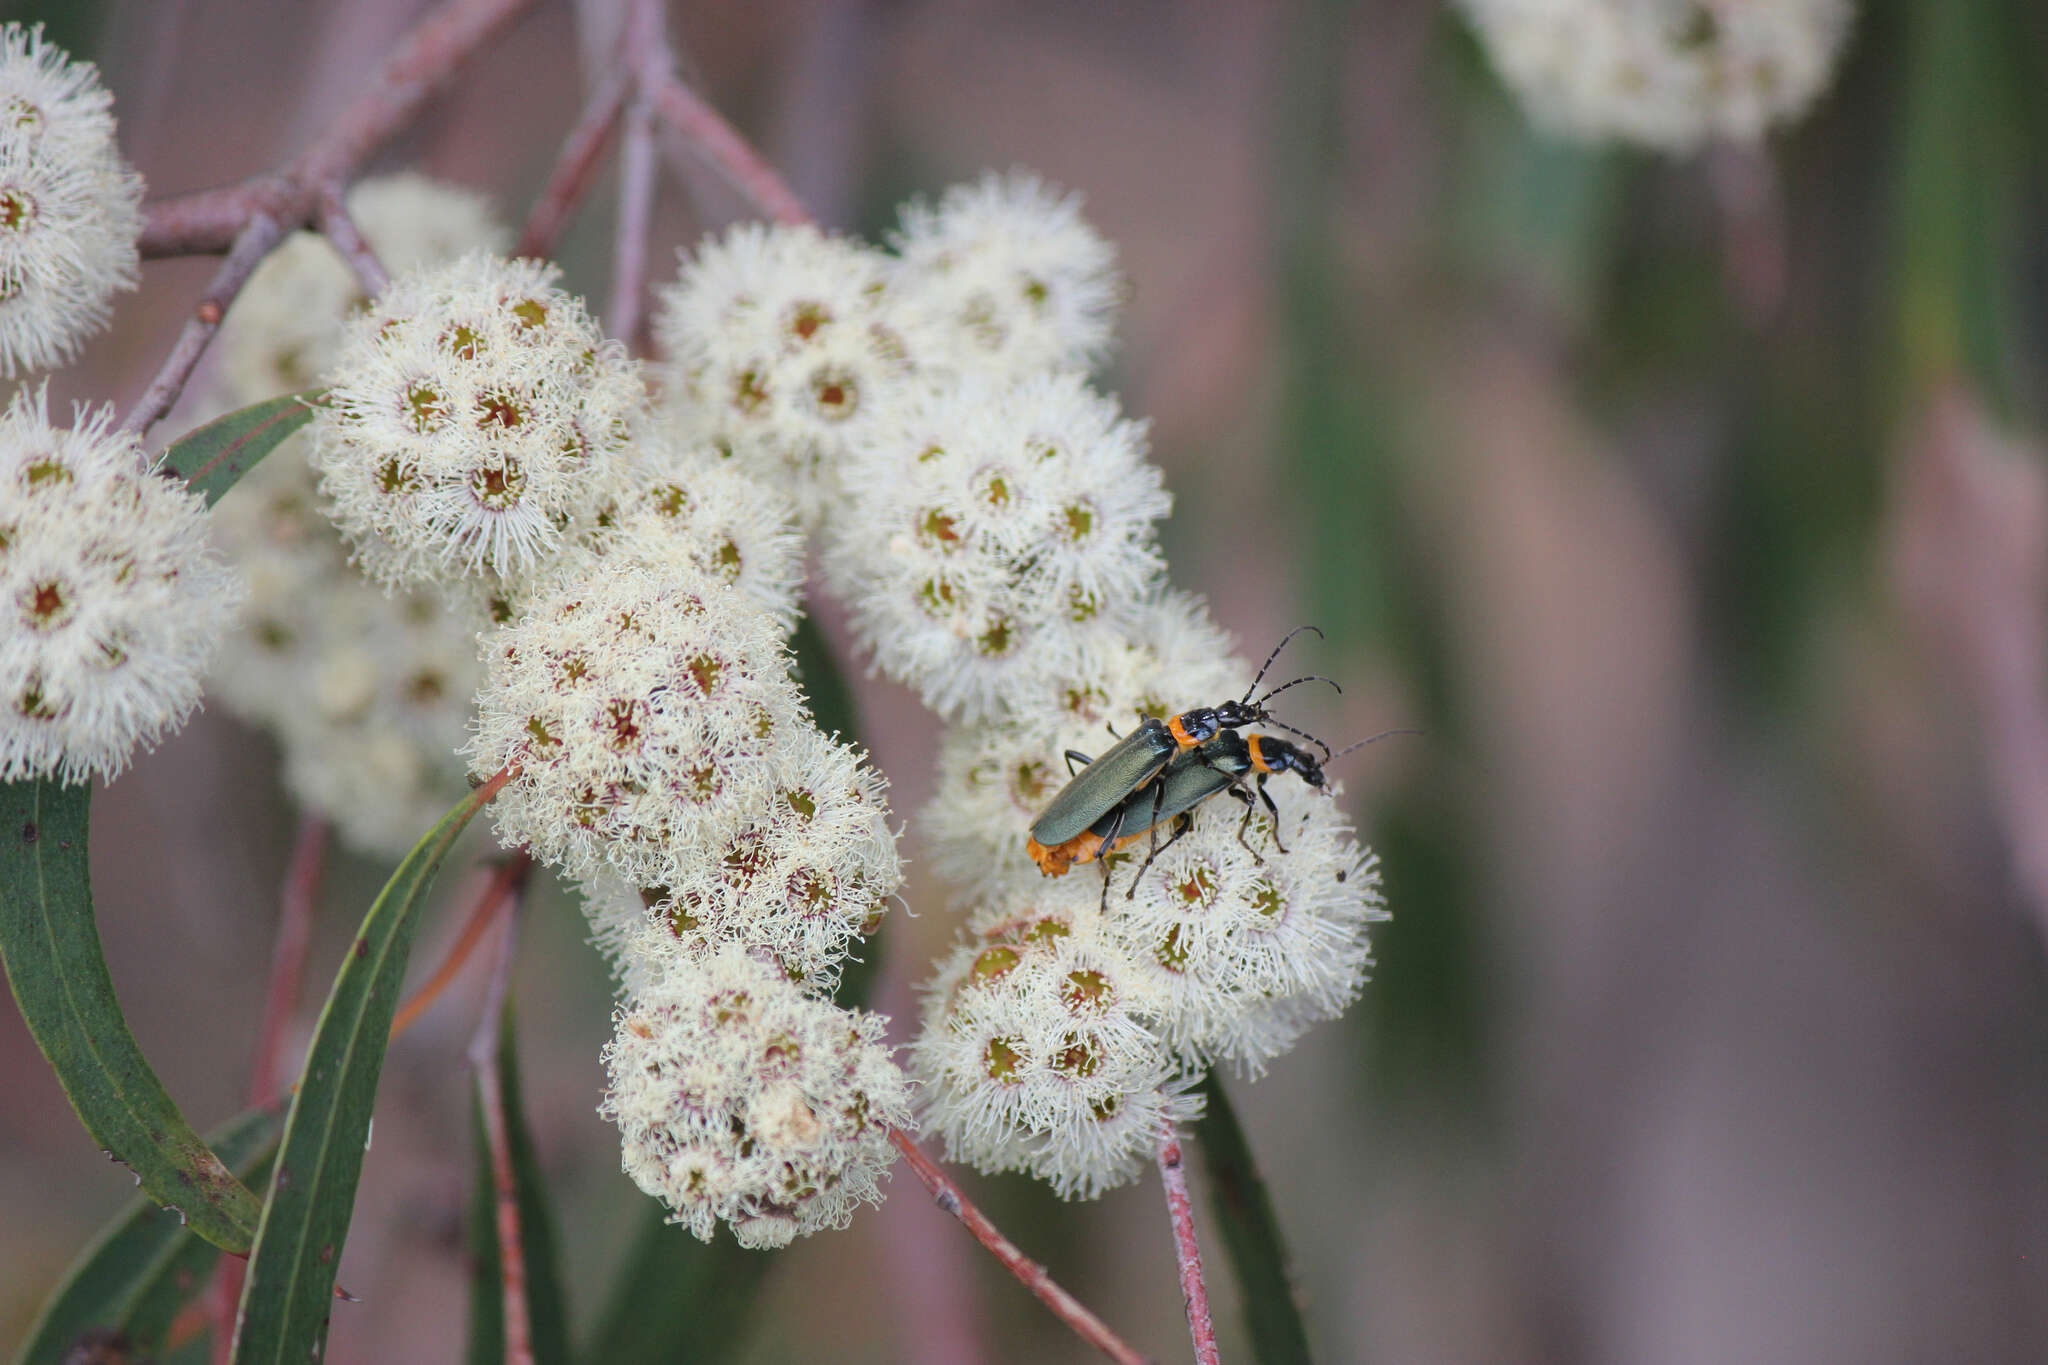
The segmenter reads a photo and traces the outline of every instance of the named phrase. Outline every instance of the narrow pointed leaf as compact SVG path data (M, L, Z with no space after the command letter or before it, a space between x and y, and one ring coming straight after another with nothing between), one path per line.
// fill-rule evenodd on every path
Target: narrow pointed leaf
M139 1197L83 1251L46 1305L15 1358L16 1365L62 1365L83 1334L96 1328L119 1333L138 1353L160 1352L178 1311L205 1286L220 1252L186 1228L176 1213ZM253 1110L236 1117L209 1138L212 1149L229 1168L245 1181L265 1167L277 1148L281 1116L276 1110Z
M745 1324L761 1281L775 1261L771 1253L742 1249L722 1228L712 1244L701 1243L684 1229L666 1223L664 1207L650 1198L628 1259L614 1282L611 1298L599 1327L580 1358L588 1365L706 1365L728 1358Z
M313 390L289 394L231 412L198 428L172 444L165 453L164 466L178 473L192 490L214 503L244 475L282 442L305 425L324 396L324 390Z
M244 1283L233 1358L238 1365L312 1361L322 1355L337 1270L349 1224L391 1022L418 923L419 909L448 848L496 789L495 783L472 793L421 840L400 864L362 922L319 1018L291 1108Z
M1218 1222L1236 1280L1256 1359L1263 1365L1308 1365L1312 1358L1274 1208L1220 1079L1212 1071L1202 1082L1205 1110L1194 1131L1209 1179Z
M519 1217L532 1355L535 1365L567 1365L571 1358L565 1301L558 1266L553 1218L524 1117L510 1005L501 1018L497 1052L497 1068ZM471 1286L469 1360L474 1365L494 1365L504 1359L503 1297L494 1182L480 1106L473 1104L475 1177L470 1215Z
M0 954L19 1010L89 1134L107 1152L130 1167L151 1199L181 1210L194 1232L222 1249L240 1254L251 1246L261 1204L192 1130L141 1053L118 1004L97 933L88 878L87 837L90 787L37 780L0 785Z

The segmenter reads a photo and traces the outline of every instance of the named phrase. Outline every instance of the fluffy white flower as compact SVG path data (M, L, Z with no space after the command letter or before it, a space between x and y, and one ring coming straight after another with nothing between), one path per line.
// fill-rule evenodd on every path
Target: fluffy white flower
M1376 860L1361 851L1332 795L1303 788L1289 775L1270 778L1284 833L1276 844L1272 817L1259 805L1246 820L1246 807L1219 795L1196 808L1188 834L1166 847L1167 830L1161 830L1158 859L1139 876L1151 842L1141 840L1113 864L1106 934L1122 945L1147 983L1151 1023L1163 1043L1191 1068L1226 1060L1255 1077L1313 1023L1338 1016L1361 991L1370 959L1367 926L1385 917ZM1099 894L1099 881L1081 871L1069 876Z
M1176 1081L1166 1052L1146 1023L1150 988L1121 945L1104 936L1092 895L1050 884L1016 888L980 911L926 989L923 1027L912 1049L913 1069L925 1087L919 1101L929 1127L943 1138L949 1157L988 1171L1018 1170L1049 1181L1062 1197L1089 1198L1132 1179L1144 1168L1161 1115L1184 1121L1197 1107Z
M1051 369L1091 369L1108 355L1123 285L1116 269L1114 248L1081 217L1079 195L1059 193L1028 173L1014 171L1006 177L988 173L976 184L950 187L936 205L914 200L902 209L900 230L889 239L899 257L890 276L893 307L913 332L936 340L932 364L1009 379Z
M1563 133L1586 138L1621 138L1677 153L1714 137L1751 141L1803 112L1830 81L1852 14L1848 0L1462 0L1496 68L1537 120Z
M934 388L887 413L878 429L864 436L848 469L847 508L832 524L824 563L829 583L850 608L855 629L880 671L917 689L929 707L953 718L974 721L998 711L1008 694L1073 675L1079 662L1079 626L1105 611L1149 596L1163 568L1151 525L1171 507L1157 470L1144 460L1144 430L1073 374L1046 374L1002 386L971 382Z
M644 889L606 873L582 888L595 940L611 960L630 994L641 987L646 966L633 955L650 916L685 950L703 954L731 941L772 957L786 974L816 988L829 990L850 947L874 931L903 878L880 775L853 749L805 725L792 726L770 759L772 771L761 805L743 815L737 827L679 864L677 881Z
M678 279L660 291L654 331L664 360L665 417L695 439L713 444L740 468L792 497L807 527L814 527L837 502L848 443L896 405L913 382L918 349L905 335L887 296L887 262L880 252L809 228L748 224L701 245L694 259L686 258Z
M0 781L54 775L69 783L118 774L138 742L146 745L181 722L198 700L205 667L234 609L241 587L207 542L204 500L151 471L135 437L113 431L112 408L77 415L72 430L51 427L42 390L17 394L0 419L0 598L10 616L0 638Z
M0 376L44 368L71 359L83 338L106 325L112 293L134 287L138 274L142 181L118 154L111 98L91 64L77 62L43 38L41 28L10 23L0 30Z
M617 1015L614 1039L604 1054L610 1084L600 1112L621 1128L623 1168L644 1191L669 1205L673 1220L707 1242L723 1219L743 1246L773 1248L823 1228L844 1227L859 1201L880 1203L877 1180L895 1159L887 1130L909 1125L908 1086L883 1039L885 1020L814 999L734 945L708 957L677 956L656 940L644 955L662 963Z
M676 567L659 574L634 566L603 566L585 556L568 561L517 623L493 636L486 683L478 694L479 728L469 747L472 771L485 776L512 762L523 769L492 804L496 827L506 844L526 843L542 861L563 862L572 876L587 879L606 866L637 886L677 886L707 845L718 841L773 799L774 755L791 729L808 724L775 620L726 585Z
M1162 718L1239 696L1253 676L1199 599L1168 592L1108 621L1077 627L1082 663L1068 676L1035 679L1007 694L1009 709L1000 720L950 729L941 744L937 790L919 822L934 853L935 869L970 900L983 900L1000 886L1039 875L1025 852L1027 830L1070 779L1064 752L1101 753L1143 715Z
M591 551L602 561L633 564L659 573L678 563L737 589L778 621L785 633L793 627L804 576L804 545L793 505L770 486L667 432L651 429L634 438L635 460L642 470L590 538Z
M334 518L367 573L389 586L406 586L460 574L516 582L552 556L617 493L629 470L622 453L644 397L637 371L618 343L602 340L580 301L555 287L553 266L474 253L447 265L404 274L347 328L329 381L330 400L313 422L315 463Z
M344 319L367 304L356 278L331 244L318 233L294 233L262 262L229 311L213 347L218 360L214 383L224 407L238 407L309 387L334 365ZM361 181L345 197L350 215L385 267L395 274L448 262L472 251L502 251L509 243L510 232L496 219L483 195L410 173Z

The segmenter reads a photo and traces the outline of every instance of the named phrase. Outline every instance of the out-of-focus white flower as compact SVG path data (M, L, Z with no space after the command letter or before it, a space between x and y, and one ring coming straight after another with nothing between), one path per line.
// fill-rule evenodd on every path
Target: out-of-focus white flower
M1462 0L1496 68L1538 121L1563 133L1586 138L1619 138L1674 152L1689 150L1712 137L1754 142L1770 127L1799 116L1830 81L1853 12L1848 0Z
M644 400L637 369L617 343L602 340L581 301L554 287L555 267L475 253L450 264L404 274L348 326L329 380L330 398L314 421L314 460L332 515L367 574L393 587L466 574L505 584L533 572L614 499L630 470L623 452Z
M620 1009L605 1061L610 1081L601 1112L622 1130L622 1167L644 1191L669 1205L673 1220L707 1242L722 1219L743 1246L773 1248L825 1227L845 1227L859 1201L879 1202L878 1180L895 1158L887 1131L909 1125L908 1086L883 1039L885 1020L814 999L734 945L705 958L676 955L652 928L642 958L654 964L639 992Z
M651 917L685 950L706 954L731 941L772 957L786 974L818 989L830 989L848 949L874 931L901 882L901 866L880 776L856 751L806 725L793 726L770 759L773 771L760 806L744 814L738 827L678 863L679 879L668 885L640 889L608 872L582 888L595 940L613 962L630 995L639 989L645 968L633 955L645 945L642 927Z
M913 333L934 339L931 365L1007 379L1053 369L1089 370L1109 352L1123 284L1116 270L1114 248L1081 217L1079 195L1060 193L1026 172L1014 171L1005 177L988 172L977 184L950 187L936 205L914 200L902 209L900 229L889 238L899 257L890 275L892 306Z
M114 431L112 408L75 415L72 430L51 427L42 390L17 393L0 420L0 599L9 615L0 638L0 781L54 775L69 783L118 774L138 742L146 745L181 722L198 700L206 664L236 606L241 586L207 542L205 502L178 484L151 473L136 437Z
M7 377L70 360L85 337L106 325L112 293L136 286L143 182L119 156L111 99L92 64L77 62L43 38L41 28L9 23L0 29L0 374Z
M775 618L785 632L793 628L804 576L804 544L793 505L769 485L658 428L637 435L633 444L639 473L589 539L599 561L633 564L658 573L678 563L733 587Z
M665 392L664 417L695 440L712 444L745 471L794 499L806 526L813 527L837 504L848 443L895 407L913 382L919 352L888 299L886 259L878 251L810 228L748 224L701 245L694 258L685 258L678 280L660 290L655 325Z
M468 749L472 771L483 776L515 762L523 771L492 803L499 836L584 879L608 868L638 887L680 885L703 852L774 799L775 754L791 729L809 724L775 620L730 587L677 566L660 574L632 565L601 566L587 555L568 559L519 620L491 638L487 680L478 695L479 728Z
M1189 1119L1199 1107L1177 1084L1166 1052L1146 1022L1150 988L1121 945L1104 936L1090 887L1019 887L976 914L926 990L923 1027L912 1049L913 1069L925 1088L920 1101L929 1128L943 1137L949 1157L987 1171L1019 1170L1049 1181L1061 1196L1088 1198L1133 1179L1145 1165L1161 1116Z
M1171 506L1157 470L1144 460L1144 431L1073 374L1046 374L1002 386L968 382L934 388L886 413L877 429L864 435L849 466L845 513L833 518L825 560L828 581L850 608L855 630L881 671L919 691L928 707L970 722L998 712L1007 696L1073 675L1079 666L1080 626L1113 607L1147 598L1164 568L1151 527Z
M356 278L333 246L317 232L297 232L263 261L230 308L214 346L217 362L214 384L223 406L237 407L307 388L334 365L344 319L367 304ZM385 267L395 274L451 261L470 251L501 251L509 244L510 232L495 218L484 195L410 173L359 181L345 196L350 215Z

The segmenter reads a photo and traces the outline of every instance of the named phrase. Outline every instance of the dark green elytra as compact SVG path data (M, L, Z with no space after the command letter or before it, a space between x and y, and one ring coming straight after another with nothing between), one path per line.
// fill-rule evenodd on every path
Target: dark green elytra
M1166 823L1231 786L1254 767L1247 742L1237 732L1225 730L1214 739L1171 760L1156 783L1132 792L1091 826L1091 832L1106 840L1125 838L1144 833L1154 825Z
M1147 716L1140 725L1083 769L1057 794L1029 829L1031 838L1047 848L1059 846L1083 833L1099 820L1117 809L1134 791L1152 781L1180 748L1166 722Z

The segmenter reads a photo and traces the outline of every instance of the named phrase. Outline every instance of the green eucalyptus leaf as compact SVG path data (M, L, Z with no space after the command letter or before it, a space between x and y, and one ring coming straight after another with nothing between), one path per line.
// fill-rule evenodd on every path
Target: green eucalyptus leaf
M221 1252L191 1232L176 1213L139 1197L82 1252L46 1305L15 1358L16 1365L62 1365L85 1334L96 1330L117 1333L135 1352L161 1352L178 1313L208 1282ZM213 1151L240 1179L255 1179L274 1155L281 1128L277 1109L245 1111L209 1137Z
M616 1277L608 1307L581 1357L589 1365L705 1365L728 1358L744 1327L762 1281L775 1259L768 1253L741 1248L723 1228L709 1245L666 1221L664 1207L650 1198L626 1262Z
M202 494L210 504L217 501L245 474L286 439L309 422L315 408L324 400L325 390L310 390L282 396L234 411L196 429L172 444L164 455L164 467L178 473L192 490Z
M1257 1360L1263 1365L1308 1365L1312 1358L1275 1212L1248 1142L1217 1076L1211 1071L1201 1085L1206 1109L1194 1132L1209 1178L1217 1219L1239 1289L1244 1315Z
M510 1004L500 1018L496 1065L519 1218L532 1357L537 1365L567 1365L571 1358L565 1299L559 1273L553 1218L525 1119L519 1081ZM493 1171L479 1095L473 1107L475 1175L469 1221L471 1268L469 1360L474 1365L494 1365L504 1359L503 1293Z
M420 841L398 867L363 920L320 1015L296 1092L245 1278L233 1358L239 1364L316 1360L322 1354L337 1269L350 1221L382 1063L422 904L446 851L496 789L488 786L470 794Z
M194 1233L222 1249L240 1254L250 1248L261 1210L260 1200L239 1181L188 1124L145 1059L119 1008L95 924L88 875L87 839L90 787L35 780L0 785L0 954L20 1012L89 1134L108 1153L129 1167L151 1199L180 1210Z

